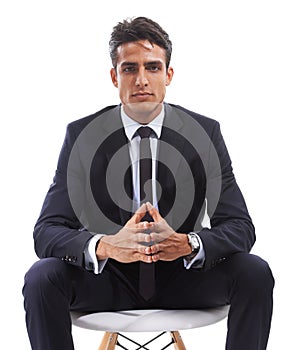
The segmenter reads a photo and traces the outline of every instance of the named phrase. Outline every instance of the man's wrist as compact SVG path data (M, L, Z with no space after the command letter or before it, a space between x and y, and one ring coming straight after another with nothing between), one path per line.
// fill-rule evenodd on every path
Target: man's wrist
M101 234L98 234L92 233L93 235L91 239L88 242L85 248L84 253L85 266L86 270L90 271L94 271L95 274L101 273L106 263L107 259L102 259L104 260L98 259L98 258L96 254L96 250L99 240L105 235Z
M109 256L107 252L108 244L102 239L105 237L101 237L96 244L95 250L96 252L96 256L98 260L104 260L108 258L109 258Z

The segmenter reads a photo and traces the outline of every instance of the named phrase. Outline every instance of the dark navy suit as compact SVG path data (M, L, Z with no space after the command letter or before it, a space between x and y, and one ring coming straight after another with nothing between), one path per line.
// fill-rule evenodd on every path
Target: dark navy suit
M260 258L249 253L255 241L254 227L242 195L234 176L229 155L219 128L219 123L178 106L165 104L165 117L159 144L157 177L158 183L158 207L161 214L177 233L197 232L202 241L205 253L204 266L197 265L187 270L182 258L169 262L160 261L155 263L156 275L156 294L147 302L137 293L139 263L124 264L109 259L102 273L96 275L85 265L84 252L93 233L114 234L125 224L132 214L132 180L130 170L130 159L127 142L120 116L120 106L111 106L95 114L69 124L53 182L45 199L42 210L34 230L35 248L40 260L34 264L25 277L24 293L28 332L33 349L73 349L69 311L76 310L85 312L140 308L191 308L231 304L228 323L227 349L237 350L244 349L250 350L265 349L269 333L272 311L272 292L274 281L268 264ZM205 217L211 219L205 223Z

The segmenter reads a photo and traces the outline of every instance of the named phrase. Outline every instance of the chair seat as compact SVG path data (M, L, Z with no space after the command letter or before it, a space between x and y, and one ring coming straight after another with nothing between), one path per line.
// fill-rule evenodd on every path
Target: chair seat
M200 309L188 310L164 310L160 309L136 310L109 312L102 312L87 314L82 314L73 312L71 313L72 323L76 326L83 328L94 330L110 332L149 332L170 331L190 329L206 326L217 322L225 318L228 314L229 306L223 306L221 307Z

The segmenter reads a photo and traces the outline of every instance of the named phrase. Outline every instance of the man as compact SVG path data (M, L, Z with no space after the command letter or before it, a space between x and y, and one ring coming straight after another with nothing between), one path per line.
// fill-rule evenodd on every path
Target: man
M34 232L35 248L40 260L34 264L25 276L24 294L27 326L32 349L73 349L71 330L70 311L86 312L149 308L192 308L231 305L228 320L227 349L237 350L241 349L254 350L266 348L270 329L272 310L272 294L274 282L269 266L265 261L249 252L255 240L254 228L243 198L232 171L231 162L217 122L177 106L164 102L166 88L171 82L174 73L170 63L172 45L167 34L158 24L147 18L140 17L116 25L111 35L110 48L112 62L111 77L114 86L118 88L121 105L108 107L92 115L69 124L53 183L47 195Z

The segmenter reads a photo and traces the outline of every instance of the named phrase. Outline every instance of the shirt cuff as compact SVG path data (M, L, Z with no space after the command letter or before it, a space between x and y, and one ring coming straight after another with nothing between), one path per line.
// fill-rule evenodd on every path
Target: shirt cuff
M86 270L91 271L92 271L96 274L97 274L101 273L106 264L106 263L108 259L102 260L98 260L96 254L96 245L100 239L105 235L101 234L96 234L89 240L86 247L84 252L85 260L85 266Z
M195 233L196 236L199 242L200 248L197 254L189 261L185 259L184 260L184 266L186 269L195 268L202 268L204 264L205 258L205 253L202 241L198 235L198 234Z

